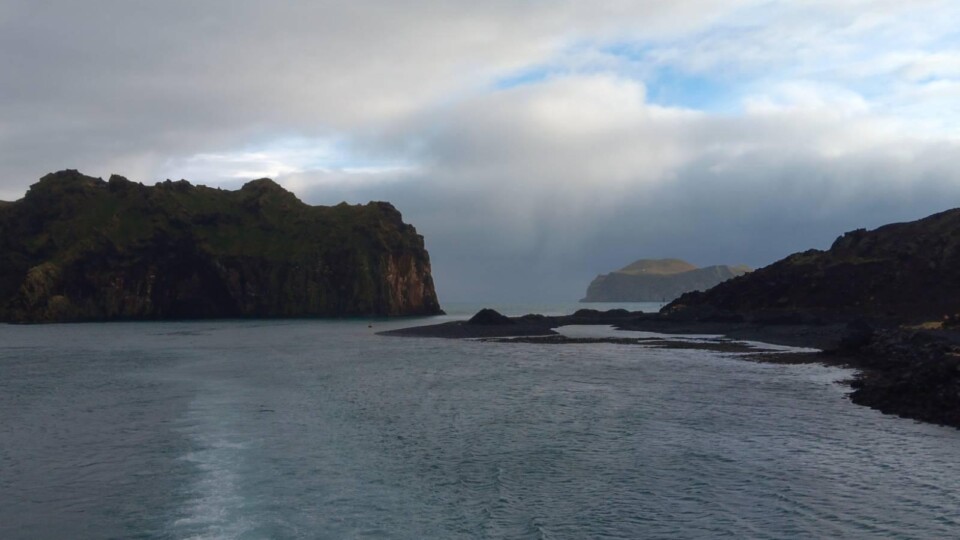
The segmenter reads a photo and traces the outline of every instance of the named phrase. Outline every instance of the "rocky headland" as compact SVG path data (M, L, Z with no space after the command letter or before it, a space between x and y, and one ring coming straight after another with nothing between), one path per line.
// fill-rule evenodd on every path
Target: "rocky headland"
M960 260L960 209L953 209L911 222L890 224L871 231L861 229L843 234L827 251L811 250L796 254L747 275L725 282L707 291L686 294L664 308L661 315L668 320L709 321L769 326L802 325L813 329L844 324L847 331L831 352L848 364L859 369L851 400L890 413L960 427Z
M827 251L811 250L794 254L763 268L720 284L710 290L683 295L664 309L664 314L695 319L740 318L747 320L775 320L783 317L816 321L867 319L901 324L906 323L941 322L945 317L960 313L960 209L954 209L911 222L886 225L870 232L862 229L843 234Z
M495 322L465 321L396 331L400 335L497 338L509 336L525 336L514 342L561 343L577 342L556 334L555 327L574 324L603 324L622 329L674 334L719 334L734 342L744 340L820 349L818 353L750 354L749 359L781 363L814 362L855 368L858 374L850 381L852 401L887 413L960 428L960 208L915 221L888 225L872 231L858 230L840 236L828 251L812 250L795 254L769 266L726 281L706 291L687 293L654 314L614 310L603 312L584 310L562 317L523 316L504 321L488 313L482 319ZM672 342L668 338L656 343L616 338L595 340L651 346L692 346L687 342ZM735 343L726 343L724 351L743 352Z
M686 292L706 290L722 282L750 271L747 266L736 266L718 265L699 268L685 261L677 259L640 259L623 268L607 274L598 275L589 285L585 296L580 302L663 302L673 300Z
M67 170L43 176L19 201L0 203L0 322L48 322L211 318L429 315L441 313L422 236L387 202L373 202L365 205L309 206L268 178L251 181L235 192L175 181L146 186L115 175L107 181Z

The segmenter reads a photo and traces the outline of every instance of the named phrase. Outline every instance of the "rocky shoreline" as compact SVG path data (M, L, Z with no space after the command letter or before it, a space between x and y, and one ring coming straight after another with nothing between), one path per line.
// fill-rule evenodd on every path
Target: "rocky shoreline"
M960 331L939 328L915 328L858 320L852 322L808 323L785 320L779 323L705 320L684 320L667 315L617 310L602 311L582 310L563 316L526 315L519 317L507 317L486 308L470 319L383 332L382 335L482 340L562 345L576 343L614 343L666 348L688 348L739 353L746 360L785 364L813 363L857 369L857 374L848 382L853 390L849 395L852 402L892 414L921 421L960 428ZM720 335L725 339L717 341L695 341L669 338L567 338L553 329L569 325L609 325L621 330L641 331L672 335ZM820 352L774 352L747 346L746 341L813 349Z

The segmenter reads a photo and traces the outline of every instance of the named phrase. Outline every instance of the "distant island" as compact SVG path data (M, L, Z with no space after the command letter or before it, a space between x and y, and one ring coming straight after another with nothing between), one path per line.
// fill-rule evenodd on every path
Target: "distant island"
M718 265L701 268L679 259L641 259L611 273L599 275L589 284L586 295L580 302L669 302L688 292L708 289L722 282L751 271L750 267Z
M422 238L390 203L374 202L365 205L309 206L268 178L251 181L235 192L169 180L150 187L114 175L107 181L67 169L41 178L18 202L0 202L0 322L47 322L211 318L429 315L442 313L434 288L429 258Z

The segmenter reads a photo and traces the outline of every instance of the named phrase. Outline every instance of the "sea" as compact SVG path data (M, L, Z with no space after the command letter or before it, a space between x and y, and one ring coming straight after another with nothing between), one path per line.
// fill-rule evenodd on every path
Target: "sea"
M737 354L604 343L562 345L380 336L378 331L469 317L481 305L448 305L449 316L411 319L245 320L0 326L0 539L427 539L522 538L536 539L653 538L960 538L960 430L890 416L849 402L843 381L853 373L833 366L756 364ZM583 304L534 306L489 306L511 315L528 312L567 313Z

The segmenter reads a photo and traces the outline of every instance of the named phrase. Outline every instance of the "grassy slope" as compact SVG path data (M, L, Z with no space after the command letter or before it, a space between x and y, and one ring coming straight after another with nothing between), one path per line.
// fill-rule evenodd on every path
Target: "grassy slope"
M685 261L677 259L640 259L615 272L619 273L637 275L666 275L679 273L697 269L697 267Z

